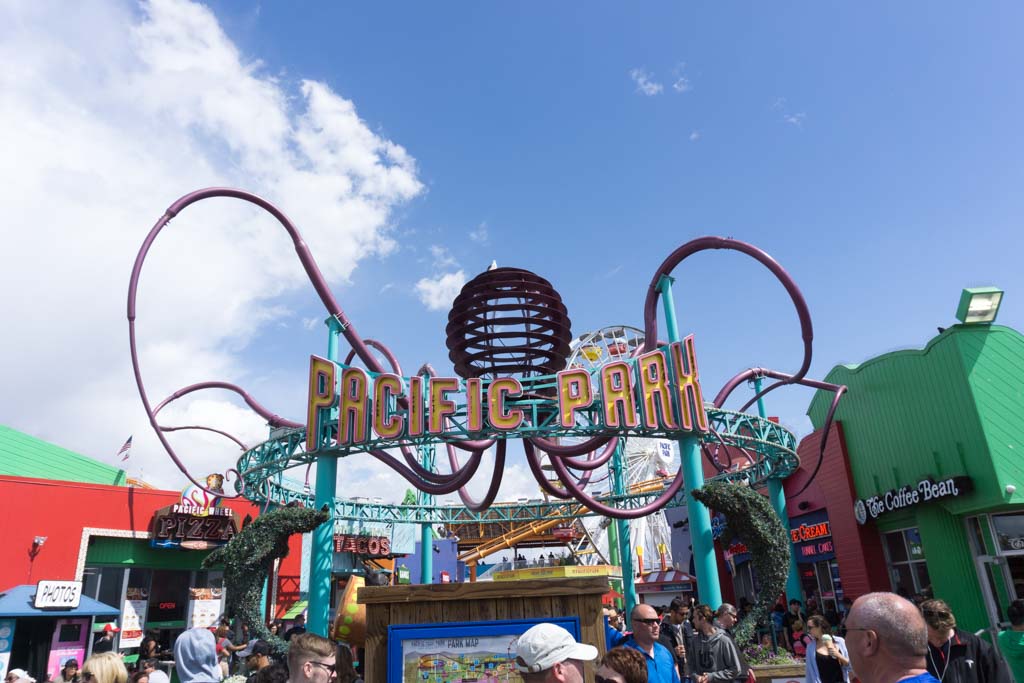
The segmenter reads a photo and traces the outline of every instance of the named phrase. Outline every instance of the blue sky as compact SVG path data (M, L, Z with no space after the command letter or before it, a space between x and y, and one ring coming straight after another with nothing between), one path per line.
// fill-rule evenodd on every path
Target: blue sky
M20 7L6 10L13 59L43 93L8 75L8 140L24 139L28 169L7 165L6 176L60 180L48 193L16 192L4 233L25 264L52 263L69 232L52 226L53 240L35 243L25 237L34 225L122 225L96 240L105 249L90 269L54 275L49 295L7 312L25 321L5 346L29 368L44 364L38 340L52 334L51 321L37 311L65 310L67 293L82 290L103 309L82 318L89 335L103 340L73 374L74 400L49 412L31 408L42 398L38 371L12 378L2 404L4 423L102 459L110 459L129 432L137 434L137 459L159 480L172 481L139 408L124 344L124 286L145 230L174 198L203 185L228 183L265 193L298 221L324 263L340 263L331 275L335 293L362 334L391 344L408 372L427 360L444 373L446 308L427 310L416 283L462 272L469 279L491 262L530 269L552 281L568 306L575 333L611 324L640 325L645 288L658 264L678 245L703 234L733 236L766 249L790 271L808 299L816 328L812 376L898 348L919 347L952 320L961 287L993 284L1007 291L998 322L1021 328L1022 105L1019 28L1024 10L1016 3L650 3L357 3L213 2L207 11L179 0L141 4L94 0L84 9L98 40L86 43L63 12ZM143 355L158 361L162 395L217 370L248 388L274 411L300 420L308 354L324 352L324 333L303 322L324 316L310 288L297 279L287 243L274 236L246 253L248 232L231 232L230 222L197 210L170 248L205 263L195 274L244 324L201 311L198 292L179 300L172 259L142 282L163 316L162 341ZM676 298L684 333L693 331L708 397L731 375L755 364L790 371L800 363L799 329L786 295L766 272L736 254L700 255L677 270ZM331 113L315 118L306 135L325 150L351 131L370 142L366 152L405 171L358 233L341 231L329 186L318 194L303 188L331 175L311 161L291 159L301 140L288 137L263 161L260 136L298 127L311 107L308 80L355 108L359 121L327 140ZM74 164L96 150L42 150L46 130L30 127L38 122L86 139L105 129L125 150L109 164L129 180L143 168L168 167L125 200L115 195L100 210L82 198L113 182ZM773 393L768 408L799 434L808 433L806 390ZM242 420L221 402L193 405L185 416ZM100 102L70 80L69 72L114 94ZM105 412L70 418L82 402L97 402ZM386 141L404 148L408 162L388 161ZM66 120L50 120L56 102L68 105ZM7 274L13 287L34 272ZM127 73L115 90L106 73ZM273 168L292 163L287 179ZM63 49L47 35L67 36Z
M999 321L1019 325L1021 307L1015 305L1021 202L1021 92L1012 73L1022 54L1012 29L1022 12L1009 3L966 11L951 4L847 5L832 3L625 6L620 3L559 4L539 11L502 3L348 5L294 12L289 4L267 3L234 14L237 3L214 5L228 32L247 52L260 55L268 69L322 78L357 103L362 116L416 156L427 191L411 203L400 220L411 250L441 243L471 276L491 261L529 268L550 279L568 303L576 332L612 323L638 324L645 288L657 264L676 246L700 234L728 235L755 243L775 255L797 280L812 308L816 329L815 374L895 348L923 345L941 325L949 325L961 287L993 283L1009 290ZM676 290L684 325L698 333L698 350L709 389L751 363L795 369L800 351L797 323L782 291L753 263L735 255L707 254L683 265ZM342 301L363 332L393 342L408 366L424 358L443 365L443 315L422 310L408 292L422 260L404 252L362 264ZM807 431L804 391L774 397L771 406L799 431ZM662 91L645 96L630 74L641 69ZM381 298L397 308L393 318L373 314ZM490 239L481 245L467 235L483 224Z

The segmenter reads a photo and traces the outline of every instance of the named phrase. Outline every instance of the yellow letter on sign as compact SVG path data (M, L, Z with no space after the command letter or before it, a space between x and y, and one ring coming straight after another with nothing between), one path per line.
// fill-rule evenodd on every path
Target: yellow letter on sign
M319 449L319 438L325 410L333 407L337 398L336 391L336 367L334 362L315 356L311 356L309 381L306 448L307 452L313 452Z

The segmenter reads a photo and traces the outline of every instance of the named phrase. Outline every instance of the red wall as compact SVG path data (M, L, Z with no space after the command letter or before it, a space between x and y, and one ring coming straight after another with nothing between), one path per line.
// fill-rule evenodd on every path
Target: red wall
M822 465L812 485L797 499L790 496L801 488L818 461L821 435L820 430L805 437L797 447L801 462L800 470L784 482L787 499L787 511L791 517L825 507L828 513L844 595L853 598L875 590L890 590L879 533L872 528L862 526L857 523L853 511L856 498L842 427L838 421L831 426ZM803 510L799 510L799 502L805 500L812 504Z
M181 492L99 485L5 476L0 476L0 537L4 543L4 562L0 563L0 590L41 580L74 580L84 527L147 532L155 510L180 502ZM297 597L301 558L301 538L296 535L290 541L290 554L282 561L278 579L278 600L286 610ZM258 515L258 508L247 501L224 500L221 504L238 512L241 518ZM30 554L35 536L44 536L48 539L32 561Z

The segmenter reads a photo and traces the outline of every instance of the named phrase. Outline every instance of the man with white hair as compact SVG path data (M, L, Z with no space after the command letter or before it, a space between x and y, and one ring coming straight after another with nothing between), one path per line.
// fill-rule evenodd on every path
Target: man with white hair
M554 624L542 623L530 628L519 637L516 643L516 653L515 664L525 683L584 683L584 662L596 660L598 653L597 648L591 645L577 643L573 636L565 629Z
M878 592L866 594L854 602L846 620L846 643L855 675L864 683L940 683L927 671L925 658L928 651L927 632L925 622L915 604L895 594Z

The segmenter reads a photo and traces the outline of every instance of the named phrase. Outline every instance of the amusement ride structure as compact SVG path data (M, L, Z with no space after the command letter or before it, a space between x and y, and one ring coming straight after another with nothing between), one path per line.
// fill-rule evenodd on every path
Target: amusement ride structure
M325 507L334 521L413 522L422 525L424 548L429 548L434 527L465 524L576 523L580 518L592 537L604 516L614 525L628 608L634 602L630 520L647 520L667 506L687 505L700 600L717 605L721 599L708 510L689 493L704 483L701 458L711 461L719 473L713 478L766 489L783 524L788 523L781 481L798 466L795 435L765 417L761 397L782 386L800 384L836 392L829 420L845 387L807 379L813 340L811 320L804 298L787 272L762 249L728 238L702 237L682 245L655 270L643 305L643 331L621 328L620 340L606 328L572 342L568 311L548 281L526 270L499 267L482 273L465 285L449 313L446 341L456 377L440 375L427 364L409 376L383 341L364 339L339 305L296 227L279 209L256 195L238 189L210 188L190 193L171 204L147 235L132 269L127 306L131 357L140 396L152 426L168 455L195 486L215 496L183 465L166 434L179 429L203 429L223 435L244 450L236 465L224 472L239 496L263 505ZM147 254L162 229L188 206L211 197L230 197L254 204L273 215L292 238L298 257L326 310L328 331L325 357L311 357L306 422L297 422L275 415L237 385L213 380L183 387L155 405L148 397L138 357L135 322L138 281ZM793 374L753 367L734 376L709 403L704 400L693 337L680 338L672 296L672 271L686 258L711 248L733 250L749 256L772 272L787 291L799 316L804 351L802 364ZM270 424L270 438L254 446L206 425L164 426L157 421L162 408L182 397L207 388L233 391ZM415 506L368 501L337 495L337 457L373 457L392 468L420 492ZM334 528L325 523L313 531L308 626L314 632L327 633ZM495 505L510 440L518 439L544 498ZM681 464L652 483L630 473L631 463L643 461L646 442L671 441ZM488 448L495 452L488 491L477 501L465 490ZM721 408L732 392L745 382L753 382L757 393L738 412ZM317 464L315 490L295 485L284 473ZM433 497L457 491L463 506L436 505ZM659 305L668 339L657 337ZM425 577L429 577L430 552L423 552ZM757 403L758 414L744 412ZM740 453L745 462L731 462Z

